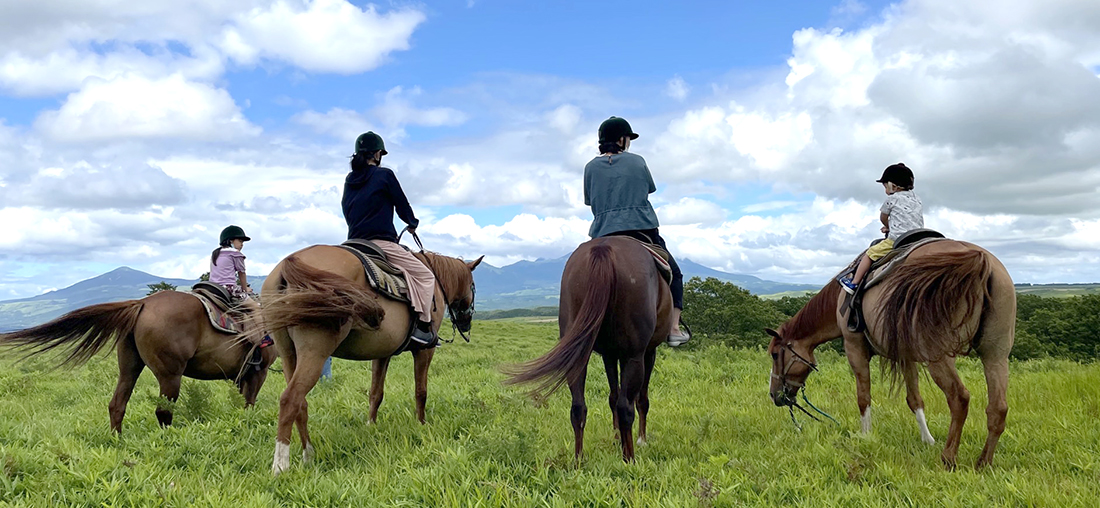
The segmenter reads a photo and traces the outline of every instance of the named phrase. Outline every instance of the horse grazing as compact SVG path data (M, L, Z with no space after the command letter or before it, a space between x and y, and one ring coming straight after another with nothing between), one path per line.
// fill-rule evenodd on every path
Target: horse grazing
M77 366L84 363L109 344L114 343L118 358L119 377L115 392L109 404L110 422L113 430L120 433L127 404L140 374L147 365L159 382L161 398L174 403L178 399L182 376L203 380L232 379L245 399L247 407L253 405L266 378L268 367L277 356L270 348L261 350L262 360L258 370L247 362L253 353L251 344L240 342L234 335L218 331L212 326L202 303L192 294L173 291L160 291L142 299L93 305L73 311L42 325L23 330L0 335L0 346L29 351L27 356L39 355L58 348L71 350L61 365ZM155 415L162 426L170 425L174 416L170 407L159 403Z
M306 396L319 380L324 362L330 356L353 360L373 360L369 420L373 424L383 397L384 381L390 359L401 351L407 340L412 322L411 308L405 303L379 297L369 286L362 264L355 255L340 247L317 245L299 251L280 261L263 284L263 317L282 358L287 387L280 398L277 437L272 470L276 475L289 468L289 446L293 425L297 424L303 450L303 462L311 461L313 452L307 428L308 417ZM437 333L447 307L455 324L461 332L469 332L472 320L474 291L472 272L483 258L468 262L430 252L415 254L435 274L437 281L432 313L433 331ZM427 374L435 348L413 350L417 419L424 424L427 393Z
M531 393L538 399L547 397L567 382L572 395L571 420L575 436L575 458L580 461L587 410L584 393L588 361L593 351L602 355L610 389L609 400L614 427L619 433L624 461L631 462L635 459L632 432L636 404L639 417L638 444L644 444L646 437L646 420L649 407L648 388L658 346L666 340L671 326L670 318L672 299L668 284L657 270L651 253L638 242L628 237L612 236L593 239L579 246L566 263L562 276L559 315L559 343L545 355L511 369L510 383L540 382Z
M932 378L945 394L952 418L941 460L950 469L954 469L970 397L955 368L955 356L975 352L983 363L988 392L986 444L977 462L978 469L991 464L999 437L1004 430L1007 407L1008 359L1014 341L1016 300L1012 279L1002 264L990 252L967 242L944 240L917 247L891 276L866 291L863 302L867 326L866 334L850 332L847 327L847 310L839 283L832 281L777 331L766 330L772 337L768 350L772 357L770 395L777 406L797 406L795 396L811 371L816 369L813 352L818 345L843 336L846 354L855 377L862 432L870 433L870 356L881 355L894 380L904 379L908 406L915 415L923 442L933 444L934 440L928 430L918 383L918 366L926 362Z

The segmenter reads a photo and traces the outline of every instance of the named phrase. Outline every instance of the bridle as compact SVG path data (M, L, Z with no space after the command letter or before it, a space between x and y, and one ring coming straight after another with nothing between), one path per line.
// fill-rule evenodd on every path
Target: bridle
M452 339L443 341L451 344L454 340L453 335L455 331L469 344L470 338L467 333L458 328L458 323L460 319L464 322L472 322L473 316L475 312L476 286L473 280L471 280L471 297L470 306L464 310L455 312L451 301L438 277L435 277L437 286L440 290L452 325ZM415 231L410 229L406 226L398 236L398 244L402 236L407 230L422 253L425 251L422 243Z
M795 351L790 340L784 344L783 348L790 352L791 356L784 368L781 375L777 374L773 371L771 375L772 379L778 379L784 388L789 387L801 389L804 388L804 382L796 382L788 380L787 375L792 366L797 363L801 363L809 367L813 372L818 370L816 363L810 361Z
M787 379L787 375L792 367L797 363L802 363L814 371L819 371L816 363L807 359L795 351L791 341L787 341L782 347L792 355L783 368L782 374L771 373L771 378L779 380L784 392L783 396L790 402L788 408L791 419L797 430L801 431L802 427L794 416L793 409L797 408L808 416L817 421L822 421L800 405L794 397L788 397L786 393L790 387L801 392L804 402L819 414L831 420L835 424L840 425L832 416L818 408L806 397L805 382L795 382Z

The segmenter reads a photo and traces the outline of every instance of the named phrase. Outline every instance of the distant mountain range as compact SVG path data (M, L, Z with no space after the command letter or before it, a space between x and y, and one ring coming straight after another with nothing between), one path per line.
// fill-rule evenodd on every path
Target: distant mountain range
M199 279L172 279L160 277L126 267L121 267L102 275L79 282L71 286L30 298L0 301L0 331L8 331L37 325L73 310L93 304L145 297L149 285L163 281L176 286L178 290L188 290ZM483 262L475 271L477 308L487 310L522 308L557 305L561 275L568 256L555 259L518 262L504 267L495 267ZM795 292L820 289L818 285L782 283L764 280L753 276L732 274L711 269L685 259L679 263L686 279L693 277L712 277L733 283L755 294L764 295L791 291ZM253 288L259 289L264 277L251 276L249 281Z

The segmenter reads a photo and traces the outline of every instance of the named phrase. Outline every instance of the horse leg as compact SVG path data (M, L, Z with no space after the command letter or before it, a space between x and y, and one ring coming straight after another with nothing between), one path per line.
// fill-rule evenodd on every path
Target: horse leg
M961 381L955 367L955 358L949 356L942 359L929 363L929 370L933 379L945 394L951 415L951 421L945 446L940 459L948 469L953 470L956 466L957 454L961 439L962 430L967 416L970 394Z
M297 424L303 448L303 461L309 461L314 453L309 439L307 426L308 410L306 395L319 381L325 360L331 352L326 350L323 355L313 351L299 351L294 366L294 372L285 390L280 398L276 449L272 468L273 474L277 475L289 467L289 444L293 426Z
M857 401L860 416L861 432L867 435L871 430L871 414L870 409L871 401L870 378L870 351L862 335L844 332L844 347L847 358L856 381Z
M417 416L418 420L421 424L425 424L425 410L427 395L428 371L432 360L434 356L435 348L421 349L413 354L414 360L415 394L414 393Z
M617 405L617 410L619 414L620 435L623 451L623 458L625 462L634 462L634 443L632 437L632 428L635 415L635 404L641 389L644 379L644 361L642 357L634 357L622 362L621 391Z
M376 423L377 413L384 396L384 386L389 364L392 357L384 358L372 360L372 374L371 383L369 391L369 411L368 422L371 424Z
M616 410L619 393L619 382L618 363L617 359L609 355L603 355L605 370L609 385L609 405L613 418L613 429L616 435L619 430L619 418Z
M987 382L988 395L987 418L987 429L988 433L985 445L976 465L978 469L991 465L998 441L1005 428L1005 421L1008 409L1007 403L1008 365L1008 358L1000 358L996 360L983 360L983 365Z
M155 412L158 420L162 427L172 425L173 415L171 405L177 401L180 389L182 373L173 373L157 376L160 387L160 391L161 399L158 403L158 407Z
M584 436L584 429L586 424L587 408L585 401L585 388L586 376L582 373L577 380L569 382L570 391L572 396L572 402L570 414L571 422L574 430L575 440L575 461L579 464L582 456Z
M125 336L118 344L117 349L119 377L115 392L109 404L109 411L111 427L116 433L121 434L121 428L127 405L137 380L145 366L144 362L140 357L133 339Z
M908 364L904 371L904 377L907 391L906 400L910 410L914 413L918 426L920 435L922 442L930 445L935 444L935 440L931 435L928 429L924 411L925 406L919 390L919 363L912 362Z
M642 386L637 401L637 405L639 420L639 428L637 444L642 445L646 444L646 426L649 404L648 389L653 368L655 363L656 349L649 349L644 356L644 377Z

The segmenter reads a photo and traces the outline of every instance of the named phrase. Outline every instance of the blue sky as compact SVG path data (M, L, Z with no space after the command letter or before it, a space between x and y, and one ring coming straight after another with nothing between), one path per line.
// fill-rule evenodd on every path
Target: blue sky
M9 229L0 241L0 299L28 297L125 265L167 277L195 277L202 272L222 226L239 223L254 239L246 248L250 273L264 274L285 255L309 244L340 242L346 232L338 205L351 142L365 129L383 134L390 152L384 163L395 169L421 220L427 247L449 254L485 258L495 265L566 254L586 239L590 214L580 198L580 172L595 150L595 129L609 115L625 116L642 136L631 149L647 159L659 187L651 197L674 254L714 268L774 280L816 283L825 280L877 235L877 209L884 196L874 180L885 166L902 160L915 169L927 225L991 249L1019 282L1091 282L1100 280L1100 49L1100 4L1070 0L839 2L530 2L488 0L373 4L343 0L148 1L137 7L114 0L45 0L12 5L0 26L0 221Z

